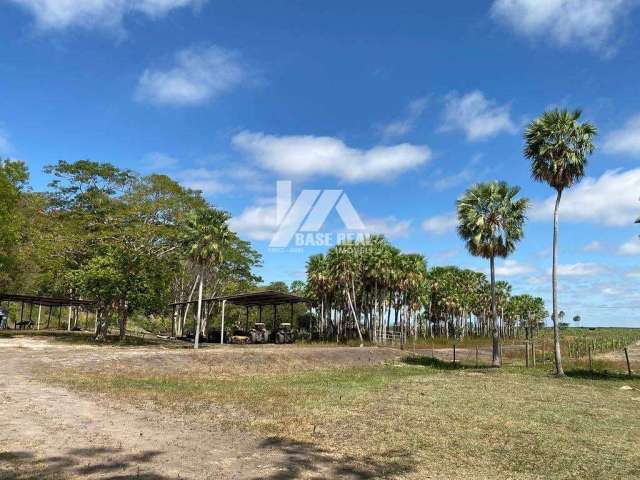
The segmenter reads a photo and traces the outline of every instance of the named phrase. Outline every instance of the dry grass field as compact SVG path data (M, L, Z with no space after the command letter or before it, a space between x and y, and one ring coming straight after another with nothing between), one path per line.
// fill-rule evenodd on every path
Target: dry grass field
M517 479L615 479L640 478L640 380L619 375L593 376L568 364L569 378L558 379L549 374L549 365L530 370L512 365L499 370L487 368L457 368L426 357L408 357L396 350L379 348L268 346L206 348L200 351L152 346L126 348L86 346L36 338L0 339L3 417L9 438L0 448L0 478L249 478L292 479L298 478Z

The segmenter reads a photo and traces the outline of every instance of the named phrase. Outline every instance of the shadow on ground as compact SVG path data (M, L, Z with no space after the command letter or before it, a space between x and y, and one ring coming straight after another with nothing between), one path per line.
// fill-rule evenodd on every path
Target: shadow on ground
M255 472L254 480L291 480L300 478L319 479L335 478L357 480L387 478L411 472L415 469L412 460L405 452L395 451L388 451L379 455L377 459L369 457L356 459L348 457L337 459L314 444L307 442L299 442L275 437L264 440L260 447L278 454L283 458L269 469L276 471L267 474ZM385 463L380 463L379 458L388 459Z
M156 451L146 451L134 454L128 453L119 449L101 448L69 449L64 455L40 458L27 451L0 452L0 478L4 480L51 479L72 477L83 478L92 475L98 475L105 480L123 480L128 479L151 480L166 480L170 478L160 474L148 471L145 465L162 452Z
M564 371L567 377L583 379L600 380L618 380L622 381L639 380L640 376L636 374L629 376L628 373L613 372L605 370L601 371L591 371L587 369L572 369Z
M431 367L443 370L475 369L493 369L495 368L487 365L469 366L456 362L446 361L428 356L421 356L417 355L415 356L408 356L402 359L404 363L412 365L425 366Z

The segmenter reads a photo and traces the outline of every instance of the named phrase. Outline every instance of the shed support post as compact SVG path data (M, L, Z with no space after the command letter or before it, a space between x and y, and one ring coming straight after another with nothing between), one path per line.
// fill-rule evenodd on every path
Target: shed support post
M39 305L38 311L37 324L37 330L40 330L40 323L41 315L42 305Z
M248 331L249 319L249 306L247 306L246 309L245 329L245 335Z
M224 335L225 315L226 300L225 298L222 302L221 324L221 333L220 344L224 344Z
M67 331L71 331L71 327L72 311L72 307L70 304L68 307L68 320Z
M274 332L276 331L277 327L277 306L275 303L273 306L273 323L272 328Z

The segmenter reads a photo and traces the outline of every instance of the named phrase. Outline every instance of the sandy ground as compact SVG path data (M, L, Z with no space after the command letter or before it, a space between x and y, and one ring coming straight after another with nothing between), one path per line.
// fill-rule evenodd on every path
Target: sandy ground
M637 370L640 363L640 340L635 345L629 346L627 350L628 350L629 361L632 369ZM597 358L601 358L607 360L614 361L626 365L626 360L624 350L615 350L617 351L599 355L598 354Z
M32 372L60 364L74 368L98 368L105 363L144 364L146 368L171 368L188 362L215 373L225 374L225 366L237 368L239 364L250 373L266 368L295 369L303 365L322 367L331 358L331 364L346 365L369 364L396 356L397 352L383 349L270 347L209 349L197 352L138 348L120 349L108 347L72 346L41 338L8 338L0 341L0 479L63 478L120 479L252 479L335 478L335 472L340 471L340 478L364 478L360 472L347 472L330 457L308 445L294 444L271 438L260 438L244 433L217 430L172 419L171 414L161 417L142 408L111 405L97 399L78 395L65 389L48 386L36 381ZM283 349L291 350L284 362L276 362L282 358Z

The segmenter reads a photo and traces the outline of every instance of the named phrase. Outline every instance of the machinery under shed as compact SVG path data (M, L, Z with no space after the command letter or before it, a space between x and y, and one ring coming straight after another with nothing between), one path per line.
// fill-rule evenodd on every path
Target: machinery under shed
M294 305L309 302L306 298L297 295L271 290L248 292L202 299L205 312L211 312L213 304L221 304L221 329L217 339L221 343L227 342L232 343L293 343L294 337L291 328L293 321ZM225 312L227 304L244 307L246 312L244 330L240 332L225 332ZM186 317L185 310L191 305L196 305L198 300L171 303L170 305L173 309L172 335L177 336L182 329L179 323ZM289 305L290 323L277 322L277 308L283 305ZM264 308L273 308L273 320L269 331L263 319L263 312ZM250 308L257 308L257 321L250 329L249 320Z

